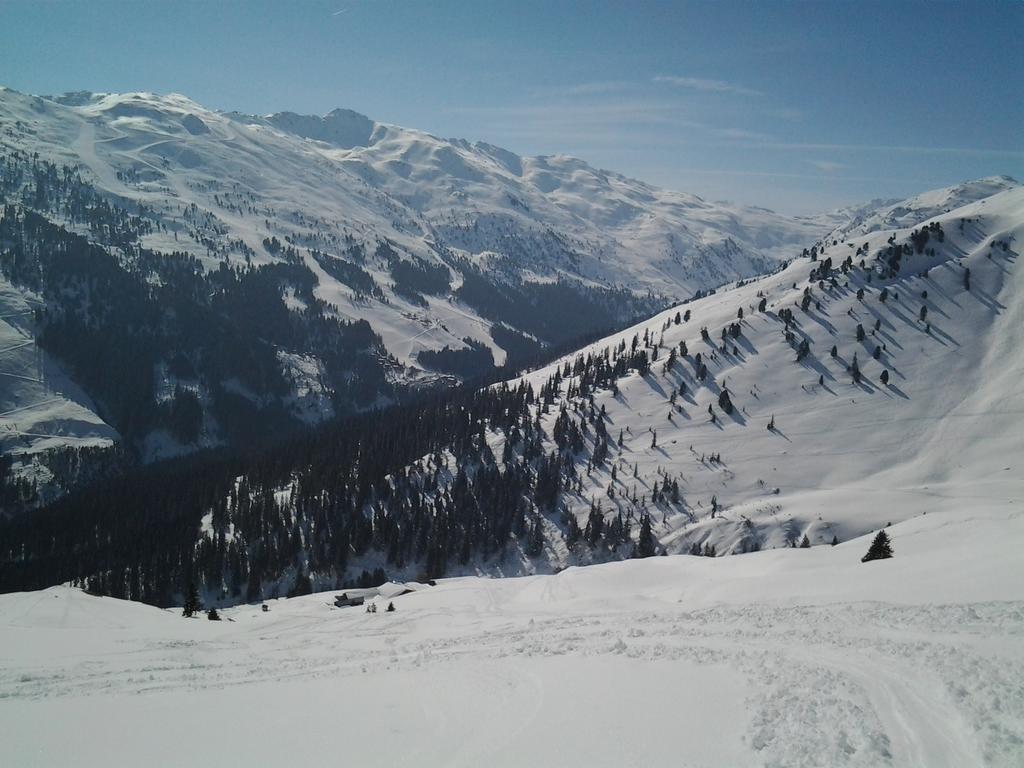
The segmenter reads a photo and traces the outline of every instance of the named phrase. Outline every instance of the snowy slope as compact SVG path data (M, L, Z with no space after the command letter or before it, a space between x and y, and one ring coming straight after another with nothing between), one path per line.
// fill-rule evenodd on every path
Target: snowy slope
M940 512L891 526L895 558L862 565L867 537L830 547L757 553L734 558L667 557L571 569L556 575L499 580L460 578L393 599L395 613L333 608L328 595L313 595L221 612L228 621L184 620L178 613L62 588L0 596L0 762L22 766L220 765L345 764L365 766L619 766L623 765L750 766L901 766L1010 768L1024 761L1024 523L1018 504L981 501L964 510Z
M809 272L830 257L835 267L865 245L871 265L890 242L906 243L912 230L879 230L824 249L817 262L801 258L778 273L679 307L581 350L580 354L601 353L646 332L662 345L647 377L633 373L618 382L618 394L603 390L594 396L594 408L607 410L606 428L613 439L623 432L623 446L611 452L618 479L612 481L609 465L585 474L581 493L564 496L583 526L592 499L609 515L650 513L660 544L672 553L711 543L719 554L787 546L807 535L813 545L855 537L894 521L937 511L962 511L982 502L1014 503L1024 499L1024 354L1024 278L1018 256L1024 235L1024 188L1016 186L933 218L944 228L945 242L929 241L936 254L904 256L898 277L886 279L857 268L838 276L836 289L808 281ZM652 486L668 477L679 482L683 502L650 504ZM577 354L526 376L537 388ZM742 307L741 336L720 349L722 329L735 322ZM786 340L778 312L786 307L794 312L793 342ZM685 341L689 353L665 372L669 350ZM553 534L552 563L574 562ZM717 398L725 386L736 409L731 417L723 413ZM573 377L562 383L562 398L575 418L582 402L564 397ZM701 353L709 375L704 382L697 380L695 354ZM542 420L549 435L559 410L558 402ZM795 347L805 337L810 354L797 364ZM856 355L863 378L855 384L848 369ZM669 397L683 382L688 392L672 407ZM798 307L806 287L812 292L808 313ZM675 315L687 309L692 319L676 326ZM492 447L499 456L504 438L495 433ZM865 341L856 341L857 324L865 328ZM964 287L964 270L970 269L970 291ZM709 329L710 341L701 340L701 327ZM880 382L882 371L889 371L889 384ZM876 361L874 347L885 345ZM756 311L762 297L767 311Z
M1024 187L1015 187L924 222L931 237L918 254L911 244L916 230L881 230L798 260L778 272L671 309L523 376L537 394L509 430L480 421L490 452L433 452L390 476L397 496L420 493L426 505L465 491L483 469L529 479L514 490L531 523L530 536L511 534L477 556L448 556L434 572L440 575L524 575L631 557L646 517L650 520L655 553L744 554L762 550L841 543L894 523L937 513L966 514L982 505L1012 510L1024 497L1024 391L1021 387L1024 277L1018 262L1024 232ZM614 384L580 395L579 360L605 355L627 359L633 340L648 355L656 355L646 375L629 369ZM414 579L424 572L424 551L398 558L383 544L345 560L351 574L383 567L391 578ZM296 465L272 491L278 504L273 515L290 527L299 517L295 488L306 482L305 465ZM402 502L384 495L356 511L366 520L393 513L393 525L404 524ZM290 563L263 575L262 595L285 594L298 579ZM342 575L322 561L309 573L316 587L331 588ZM559 419L578 425L579 448L556 438ZM551 498L541 495L541 471L553 465L560 481ZM247 520L235 532L250 544L267 535ZM608 441L607 458L594 460L602 414ZM215 580L210 595L226 605L236 600ZM485 487L476 498L485 524L491 511ZM546 410L542 401L557 372L563 376ZM540 427L536 449L522 435L535 421ZM308 553L322 534L309 527L304 538ZM896 247L903 255L895 275L888 254ZM625 538L609 534L620 520L630 529ZM605 530L588 524L596 506ZM735 407L730 416L722 407L723 390ZM740 332L723 343L722 332L732 326ZM789 311L793 318L788 330L782 318ZM808 354L796 360L803 342Z
M239 266L277 261L263 243L269 237L294 245L318 283L313 293L343 320L366 319L404 369L389 374L406 381L431 383L441 376L418 361L420 352L464 348L467 337L490 347L497 365L506 360L506 350L494 339L493 321L453 296L464 278L454 269L450 295L424 295L422 305L396 291L387 259L375 254L377 243L387 241L401 258L416 257L433 264L466 260L494 281L570 279L588 285L626 288L649 307L770 270L832 230L883 226L878 221L911 226L941 209L1012 187L1009 179L982 180L875 209L870 204L817 217L789 218L764 209L709 202L693 195L656 188L568 157L522 157L489 144L443 139L415 130L378 123L349 110L335 110L322 117L280 113L262 117L213 111L181 95L80 93L42 99L0 87L0 150L26 152L81 168L84 178L129 211L142 206L158 224L142 243L159 252L187 251L213 268L223 262ZM28 407L2 427L31 452L58 445L107 445L116 435L72 383L41 387L0 376L1 413ZM287 408L298 418L311 423L333 412L319 384L320 360L290 357L284 361L298 383ZM314 247L329 261L359 263L354 248L366 257L361 266L383 291L379 297L363 295L334 276L309 254ZM0 291L0 316L20 312L33 297L7 284ZM190 449L156 433L145 440L144 455L153 459ZM45 403L60 406L26 421L25 414ZM18 371L40 378L19 361Z
M883 229L906 229L961 207L1007 190L1019 187L1020 183L1008 176L993 176L944 188L929 191L904 200L877 200L866 206L847 208L836 212L842 220L831 233L824 238L825 243L861 236Z
M659 189L568 157L521 157L491 145L439 138L419 131L381 124L349 110L336 110L322 117L281 113L264 117L212 111L180 95L78 93L44 99L0 87L0 149L80 168L83 178L118 205L157 222L141 244L159 252L190 252L212 269L225 262L240 267L280 260L263 245L268 237L296 247L318 283L314 292L343 320L366 319L404 369L393 374L405 381L431 383L440 375L419 363L420 352L464 348L466 337L489 346L498 365L508 356L492 335L493 321L450 295L426 295L419 304L396 290L387 260L376 254L377 243L388 242L400 258L417 257L429 263L466 259L495 281L569 279L586 285L624 288L638 297L636 306L620 306L618 318L634 317L638 306L651 308L731 280L760 273L819 238L828 227L823 222L791 219L766 210L709 203L695 196ZM16 432L22 449L37 453L53 445L107 445L117 434L71 385L35 386L6 377L0 383L0 412L16 411L20 419L4 423L6 445ZM329 401L317 395L319 360L290 360L298 385L289 409L309 423L332 415ZM315 247L328 260L360 265L383 292L368 297L340 280L309 254ZM37 298L6 282L0 288L0 316L12 315ZM158 458L190 449L156 433L141 447L146 458ZM28 420L25 414L44 403L60 405ZM450 287L454 293L463 279L456 268ZM18 372L39 378L20 360ZM204 436L202 445L216 444L216 436Z
M262 117L214 112L182 96L139 93L40 98L0 89L0 146L23 149L60 162L84 166L88 179L122 202L149 205L169 227L148 237L145 244L159 250L190 250L207 259L242 259L230 244L241 240L256 252L255 262L271 258L260 244L272 235L343 258L353 241L372 248L377 240L388 240L401 250L434 261L440 247L487 266L545 280L563 276L681 300L696 291L761 272L806 246L826 230L821 222L791 219L763 209L709 203L696 196L661 189L590 166L574 157L521 157L491 145L441 139L419 131L380 124L349 110L336 110L323 117L284 113ZM367 317L400 360L413 361L417 349L457 345L465 335L491 343L483 323L465 310L435 302L425 311L388 292L392 307L357 300L351 289L319 271L321 297L337 306L345 317ZM387 287L387 271L371 263L368 270Z
M117 433L96 414L96 407L87 396L62 370L57 362L36 347L34 341L33 310L40 304L29 294L0 279L0 454L14 456L68 446L102 448L111 446L118 438ZM49 480L48 472L37 465L31 478L43 485Z

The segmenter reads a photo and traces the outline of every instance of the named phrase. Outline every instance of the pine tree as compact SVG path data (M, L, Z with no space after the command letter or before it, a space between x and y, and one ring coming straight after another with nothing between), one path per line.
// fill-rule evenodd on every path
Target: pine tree
M288 597L292 597L311 594L312 590L312 585L310 577L305 573L304 569L300 567L297 571L294 583L288 593Z
M800 548L811 548L811 543L807 534L805 533L800 543Z
M195 583L190 583L188 589L187 596L183 608L183 616L189 618L202 609L199 593Z
M395 608L393 602L389 602L389 603L387 607L386 612L394 612Z
M719 395L718 402L720 407L726 414L730 415L734 412L734 407L732 403L727 390L723 388Z
M539 514L535 516L532 527L530 529L525 549L527 555L531 557L538 557L543 551L544 538L542 522Z
M650 514L644 513L641 518L639 537L635 553L635 557L642 558L650 557L656 554L656 541L652 531L651 525Z
M884 530L880 530L872 542L866 555L862 558L862 562L866 562L874 560L891 558L893 554L889 537Z
M831 546L836 546L839 542L837 535L834 535L832 540L831 542Z

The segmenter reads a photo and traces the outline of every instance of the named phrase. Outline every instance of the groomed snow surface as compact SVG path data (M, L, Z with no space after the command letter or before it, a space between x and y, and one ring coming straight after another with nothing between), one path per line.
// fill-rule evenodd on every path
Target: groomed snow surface
M776 550L724 558L673 556L569 569L557 575L504 579L456 578L393 599L396 611L367 614L362 607L334 609L332 592L226 610L220 623L65 588L0 596L0 764L11 766L341 765L362 766L944 766L1021 766L1024 761L1024 522L1019 503L1003 503L923 516L890 527L895 558L861 564L870 536L827 547Z

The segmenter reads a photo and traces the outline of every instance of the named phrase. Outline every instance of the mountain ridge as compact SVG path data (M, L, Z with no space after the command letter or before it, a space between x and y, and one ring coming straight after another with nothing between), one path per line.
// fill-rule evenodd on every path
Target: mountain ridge
M254 277L261 268L277 285L259 299L273 304L274 326L255 316L236 331L256 340L276 382L270 387L214 364L172 338L155 357L152 390L138 393L154 414L130 423L116 417L101 388L81 388L60 360L30 344L11 352L30 377L0 379L4 448L26 458L23 476L46 486L53 478L50 469L32 465L32 456L62 445L91 450L120 444L147 461L238 441L227 422L240 409L271 432L283 425L298 428L351 410L395 403L403 388L441 385L537 357L538 351L627 322L663 306L777 269L815 243L852 236L864 222L838 224L846 216L877 218L876 224L914 222L930 215L941 201L976 199L1013 185L1012 179L985 179L902 201L888 201L880 214L863 205L817 218L785 218L766 209L710 203L695 195L664 190L564 155L524 157L484 142L441 139L424 132L379 123L351 110L335 109L321 117L282 112L261 117L212 111L180 94L73 94L39 98L0 88L0 150L9 153L6 200L84 238L122 268L139 270L137 289L178 279L166 271L179 259L192 260L195 279L218 282L223 269ZM352 393L353 361L328 363L307 331L282 330L302 315L367 329L358 400ZM74 220L80 201L39 198L39 178L81 173L74 189L141 222L114 243L109 225ZM4 282L4 314L25 313L28 306L49 311L59 294ZM40 329L30 322L0 324L11 345L36 340ZM176 433L161 425L195 411L197 400L200 418ZM264 291L259 280L245 278L230 291ZM252 297L221 302L220 312L252 302ZM54 167L29 170L34 153ZM141 247L150 266L132 266Z
M556 572L566 567L661 554L720 555L840 543L921 515L1014 505L1024 492L1016 463L1023 454L1024 394L1016 384L1024 373L1024 307L1018 245L1024 237L1024 187L1017 186L938 215L911 228L873 231L845 242L820 243L782 268L671 308L523 375L481 390L464 389L336 424L246 461L149 469L144 475L84 490L2 529L9 546L0 580L11 591L73 580L101 593L164 604L181 599L181 583L198 577L206 600L222 605L394 578L408 581L467 574L510 575ZM103 546L82 546L77 529L104 530Z

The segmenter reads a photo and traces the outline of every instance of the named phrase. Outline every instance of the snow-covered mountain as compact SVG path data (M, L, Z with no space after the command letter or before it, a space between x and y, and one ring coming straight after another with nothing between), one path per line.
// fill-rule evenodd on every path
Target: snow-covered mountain
M693 195L656 188L566 156L524 157L487 144L437 138L424 132L377 123L350 110L335 110L322 117L280 113L263 117L211 111L178 94L79 94L50 98L27 96L8 89L0 91L5 144L85 167L87 178L109 194L146 205L171 221L194 203L205 222L191 225L210 242L185 244L157 232L143 239L145 245L168 250L190 247L200 256L233 256L231 241L240 239L265 259L262 242L267 236L324 242L320 249L344 258L344 249L328 243L345 233L371 244L386 238L400 248L429 260L442 247L477 261L501 261L506 268L550 279L560 274L680 299L727 281L759 273L821 234L818 223L782 216L768 210L707 202Z
M472 353L555 339L509 311L509 298L571 281L580 306L607 307L626 294L611 292L589 306L587 290L634 286L676 299L729 282L506 382L402 405L314 430L271 452L157 465L68 495L39 514L0 521L0 591L52 588L0 596L0 646L11 649L0 672L0 754L10 763L109 765L108 743L144 762L171 722L193 734L211 762L317 759L337 748L361 764L663 764L685 756L702 765L1019 765L1024 754L1022 511L1024 495L1024 272L1024 188L1004 176L787 223L767 212L716 206L654 189L564 158L521 158L485 145L445 141L338 110L324 117L222 115L178 97L76 95L47 100L1 92L15 118L3 121L2 334L7 439L29 454L72 440L98 447L117 439L89 391L122 394L119 418L151 442L172 433L215 439L231 418L243 437L292 412L322 414L344 394L382 404L385 385L424 377L425 360L450 361L456 340ZM114 597L178 606L189 583L230 622L194 621ZM249 708L248 727L287 737L228 739L206 735L219 713ZM336 608L318 590L367 594L380 612ZM886 529L895 558L862 564L871 536ZM82 165L82 175L31 160L32 146L59 163ZM159 395L156 409L128 384L141 377ZM389 700L389 717L363 706L375 697ZM62 454L72 476L83 457ZM79 728L111 739L78 739Z
M901 201L879 201L814 217L788 218L760 208L731 206L656 188L568 157L522 157L488 144L442 139L338 109L322 117L279 113L267 117L215 112L179 95L81 93L39 98L0 88L0 171L11 239L0 294L0 344L13 367L0 376L0 438L6 456L18 455L23 482L73 484L124 462L135 448L143 460L172 456L201 447L252 442L265 435L398 399L404 387L462 378L507 362L527 365L547 348L683 298L774 270L814 244L817 257L840 259L869 240L903 239L924 221L968 216L965 206L997 205L1021 188L1008 177L983 179ZM41 254L68 253L87 244L109 269L127 273L99 283L87 274L68 284L66 262L27 264ZM787 281L799 262L780 275L697 301L691 311L758 304L748 293ZM139 331L118 312L130 287L137 312L152 318L143 349L133 349ZM29 214L41 216L55 228L45 232ZM32 238L38 241L21 254L11 248ZM713 309L709 328L726 321ZM81 240L63 242L61 226ZM84 309L88 323L70 322Z
M380 371L367 379L365 364L358 408L395 399L392 387L463 377L515 359L526 361L543 348L614 326L695 292L769 270L822 235L829 228L821 221L788 218L763 209L708 202L696 196L656 188L565 156L522 157L488 144L446 139L373 121L350 110L335 110L322 117L280 113L263 117L213 111L179 95L77 93L40 98L0 87L0 147L5 201L15 218L27 209L107 250L144 283L174 287L175 276L140 263L133 249L193 259L209 275L225 267L248 271L264 265L287 265L292 271L276 274L285 307L295 314L308 309L343 323L368 322ZM25 346L16 363L23 378L1 377L0 397L5 448L30 454L55 445L92 449L111 445L120 435L147 460L235 440L210 406L223 385L258 410L280 407L292 422L314 422L352 406L352 396L338 393L353 371L335 372L312 343L270 341L287 394L262 390L229 370L190 379L184 372L199 365L196 350L182 349L186 366L157 353L150 396L154 406L170 403L178 387L195 395L205 416L188 435L115 415L106 395L47 347ZM42 310L53 305L52 287L6 274L0 296L4 347L37 337L43 330L26 307ZM139 222L106 220L107 203ZM44 483L53 475L44 467L33 475ZM12 232L13 242L30 236Z
M907 229L940 215L1007 190L1019 187L1019 182L1009 176L993 176L925 192L905 200L876 200L867 205L848 207L835 212L840 219L833 230L824 238L824 242L833 242L869 234L882 229Z
M614 443L607 463L582 473L578 491L565 497L583 526L591 503L597 501L607 518L648 510L659 547L673 553L711 546L719 554L794 545L806 536L812 545L841 541L916 515L998 501L1011 507L1024 498L1024 390L1017 383L1024 374L1024 277L1018 260L1024 233L1024 188L1000 178L925 194L886 209L884 217L899 209L914 225L854 233L779 272L665 312L525 377L537 387L580 358L620 355L634 343L657 355L646 375L635 372L618 381L615 390L565 397L580 385L578 376L565 377L543 422L550 433L564 404L571 419L587 421L594 408L601 412ZM974 201L920 220L912 212L930 213L954 199ZM493 447L500 454L503 437L495 435Z
M247 464L213 465L203 474L171 467L66 499L38 522L28 519L8 527L8 588L82 580L95 591L165 604L180 596L183 562L201 573L203 596L222 605L389 576L405 580L476 573L518 575L658 553L729 554L848 541L902 520L984 504L1011 507L1024 497L1024 406L1022 341L1024 284L1018 261L1024 226L1024 187L1015 186L904 229L883 230L812 248L780 270L677 306L505 383L342 423ZM101 543L84 547L73 531L84 525L107 532Z

